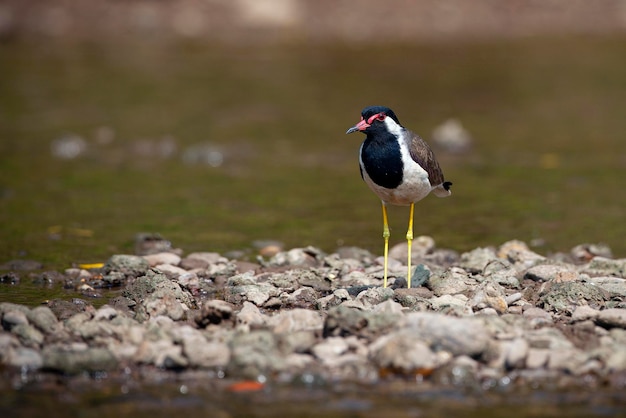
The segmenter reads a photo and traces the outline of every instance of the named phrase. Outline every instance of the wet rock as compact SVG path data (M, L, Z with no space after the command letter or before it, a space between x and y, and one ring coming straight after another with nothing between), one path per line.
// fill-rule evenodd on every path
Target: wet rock
M14 285L20 283L21 280L20 275L13 271L8 271L10 272L0 273L0 284Z
M423 341L429 345L434 351L445 350L456 356L461 355L467 355L471 357L476 357L483 353L487 348L489 341L489 334L480 321L469 318L463 318L449 317L441 314L426 312L413 312L406 315L406 324L407 332L416 332L421 336Z
M142 256L148 263L150 267L156 267L154 266L165 264L165 265L178 266L181 261L181 257L179 255L169 252L159 252L161 253L156 253Z
M43 264L37 261L33 260L22 260L16 259L18 260L12 260L0 265L0 270L9 270L24 271L39 270L43 268Z
M256 379L260 376L266 376L270 373L282 370L286 365L284 357L281 354L275 336L270 331L262 330L256 330L249 333L240 334L236 334L231 341L229 345L231 350L231 360L226 368L229 375L247 377L247 378Z
M52 346L44 348L42 352L43 362L43 368L49 370L71 375L83 372L93 372L113 370L117 367L117 361L108 349L96 347L91 348L83 345L75 345L73 346Z
M405 374L427 374L440 365L439 357L424 343L422 338L418 333L401 330L382 336L370 345L371 357L377 366L381 368L385 368Z
M597 324L607 328L611 328L615 327L620 328L626 328L626 309L613 308L600 311L595 319L595 321Z
M389 332L401 322L403 317L401 314L370 312L364 311L357 308L353 308L341 305L328 311L324 326L323 333L324 337L357 335L367 339L371 339L385 332Z
M54 299L49 302L48 306L60 322L68 319L77 313L88 311L93 311L94 309L92 305L81 299L74 298L70 301L63 300L59 299Z

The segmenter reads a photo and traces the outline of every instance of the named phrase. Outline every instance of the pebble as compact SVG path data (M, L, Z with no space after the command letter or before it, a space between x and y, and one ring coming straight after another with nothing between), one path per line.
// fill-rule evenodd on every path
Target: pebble
M524 242L512 240L497 247L478 248L461 255L436 247L431 237L419 237L414 246L416 288L406 289L405 272L406 243L393 249L399 260L390 260L390 288L382 288L382 268L380 260L366 250L347 246L330 255L312 247L271 251L258 264L237 262L214 252L198 252L183 256L181 251L169 251L170 244L160 236L159 245L143 250L144 256L117 254L108 259L100 275L71 270L59 274L62 282L98 289L103 285L119 288L122 293L95 310L87 300L51 301L46 305L33 308L13 303L0 303L0 363L12 370L27 370L31 373L60 373L68 375L149 367L175 371L197 369L236 378L264 380L301 374L322 376L326 379L372 382L393 376L428 379L437 384L473 385L477 382L503 382L538 385L545 380L592 375L608 380L626 372L626 307L622 300L626 294L625 259L610 259L610 248L585 246L572 250L572 254L547 257L532 252Z

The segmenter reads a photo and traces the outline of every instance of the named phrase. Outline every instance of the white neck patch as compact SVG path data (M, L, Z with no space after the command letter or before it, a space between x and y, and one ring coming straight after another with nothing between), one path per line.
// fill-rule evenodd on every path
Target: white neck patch
M389 132L398 138L401 138L402 134L402 132L404 128L397 123L390 117L387 116L384 120L384 122Z

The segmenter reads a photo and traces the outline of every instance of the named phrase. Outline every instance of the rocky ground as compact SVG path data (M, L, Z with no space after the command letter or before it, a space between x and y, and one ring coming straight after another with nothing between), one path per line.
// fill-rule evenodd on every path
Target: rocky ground
M391 287L382 288L382 260L359 248L342 248L330 255L314 248L293 249L247 262L229 259L215 253L194 253L186 255L157 245L138 250L148 255L113 255L102 268L38 273L39 279L58 281L89 294L104 288L120 288L121 293L96 310L87 299L55 300L34 308L12 303L0 303L0 361L12 375L76 375L154 370L178 373L191 370L210 379L225 377L259 382L298 379L371 382L388 379L417 379L439 385L479 385L517 384L624 388L626 382L626 259L613 259L608 248L594 245L578 245L569 253L547 257L533 252L524 242L510 241L496 248L479 248L463 254L435 248L432 238L422 236L415 241L413 288L406 290L405 267L401 261L406 245L392 248L390 267ZM4 271L3 280L18 279L18 272Z

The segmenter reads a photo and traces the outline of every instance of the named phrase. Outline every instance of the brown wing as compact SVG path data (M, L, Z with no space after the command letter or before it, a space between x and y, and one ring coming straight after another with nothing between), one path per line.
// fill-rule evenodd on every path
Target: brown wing
M434 187L440 185L444 182L444 178L443 173L437 161L433 152L427 143L418 135L413 132L407 130L409 143L408 145L411 157L415 161L428 173L430 184Z

